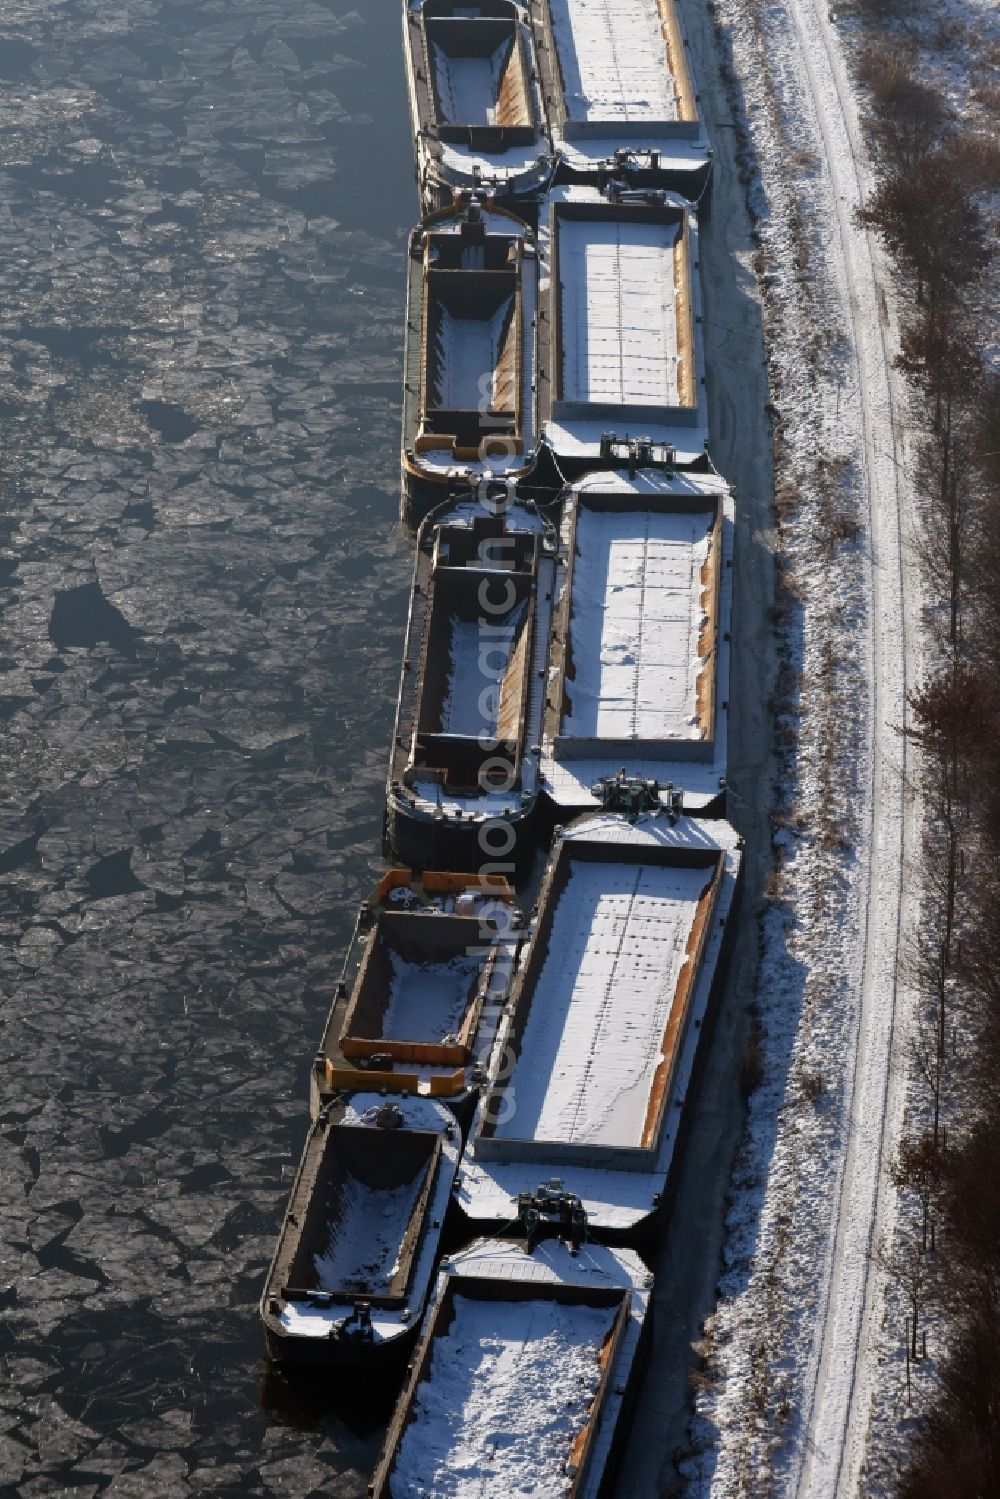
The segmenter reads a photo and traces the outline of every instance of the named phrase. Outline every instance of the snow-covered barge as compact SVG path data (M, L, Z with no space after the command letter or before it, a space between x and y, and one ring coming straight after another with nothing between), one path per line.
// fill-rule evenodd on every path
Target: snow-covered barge
M433 511L420 530L387 792L386 843L404 862L415 867L479 867L493 860L515 860L528 843L538 792L538 755L545 690L545 667L555 570L554 536L535 510L504 494L494 501L471 498Z
M722 820L701 822L660 812L634 821L609 813L583 817L555 838L525 950L491 1060L492 1086L483 1096L463 1159L456 1199L475 1228L509 1222L519 1197L547 1183L579 1200L593 1235L625 1241L649 1229L663 1199L703 1027L710 1010L741 863L739 839Z
M588 1243L579 1255L559 1240L545 1240L529 1252L521 1242L480 1241L446 1261L368 1493L375 1499L414 1499L423 1495L473 1499L508 1499L516 1493L596 1499L606 1488L627 1423L629 1393L639 1369L651 1311L651 1277L634 1254Z
M414 1341L421 1314L435 1274L441 1231L449 1203L461 1146L460 1128L449 1110L428 1098L401 1097L391 1100L374 1092L338 1096L310 1127L260 1304L268 1353L274 1360L378 1368L403 1358Z
M613 176L634 186L670 187L695 202L704 190L710 172L711 154L688 59L687 48L673 0L529 0L546 108L558 160L558 181L602 182Z
M727 485L715 474L650 469L632 475L614 471L593 473L570 487L563 501L556 608L550 648L548 698L542 739L541 782L562 823L570 815L601 804L603 786L619 771L657 785L667 801L680 791L686 811L721 813L725 795L732 576L733 504Z
M559 188L548 195L540 211L538 242L541 267L538 335L539 421L546 446L556 458L559 472L574 477L604 464L608 437L641 437L670 451L674 466L704 465L708 432L704 388L696 221L683 200L661 192L620 192L612 184L605 193L586 186Z
M427 871L420 879L407 869L388 869L360 912L312 1072L311 1107L315 1118L339 1091L366 1088L442 1099L466 1124L506 997L520 937L519 917L508 882L500 876Z
M538 262L533 234L525 221L489 202L470 200L428 215L413 231L409 242L402 437L403 518L413 524L449 495L484 480L518 478L531 470L537 438L536 407L536 331L538 296Z
M513 0L404 0L404 44L418 183L423 207L428 210L446 205L458 193L482 187L501 199L535 198L543 192L555 169L534 51L534 40L526 8Z

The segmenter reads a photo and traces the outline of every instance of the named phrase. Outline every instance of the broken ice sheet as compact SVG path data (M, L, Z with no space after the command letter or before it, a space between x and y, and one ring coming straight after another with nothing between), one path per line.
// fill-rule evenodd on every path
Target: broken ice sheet
M110 1485L101 1492L110 1499L148 1499L149 1494L165 1494L185 1496L192 1492L187 1481L188 1464L180 1454L170 1453L157 1456L142 1466L126 1469L113 1479Z
M1 766L10 807L2 845L0 983L15 996L3 1088L19 1197L6 1215L18 1301L5 1312L28 1346L45 1348L46 1446L13 1428L21 1490L165 1494L213 1490L206 1473L244 1486L266 1461L286 1492L362 1493L371 1452L331 1416L272 1445L257 1395L259 1340L252 1303L305 1127L305 1073L354 910L378 872L378 818L410 562L397 532L396 395L401 344L400 245L416 210L404 93L383 39L396 11L338 14L312 0L199 0L183 8L147 0L52 9L14 0L3 20L26 39L25 69L0 98L5 158L0 215L0 391L16 501L0 518L3 686L15 701ZM134 1445L180 1409L184 1446L154 1457ZM380 195L371 197L363 111L378 115ZM76 1456L62 1426L56 1407L97 1442ZM21 1364L8 1384L27 1392L32 1368Z
M31 1437L37 1449L39 1459L43 1466L61 1465L73 1461L96 1445L98 1438L97 1433L83 1423L75 1420L50 1396L41 1396L31 1402L31 1410L34 1417L30 1430Z

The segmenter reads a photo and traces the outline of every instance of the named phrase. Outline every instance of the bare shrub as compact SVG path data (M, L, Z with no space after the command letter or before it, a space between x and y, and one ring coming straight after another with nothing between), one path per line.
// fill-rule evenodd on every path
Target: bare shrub
M859 60L858 71L860 80L870 92L874 108L872 114L876 147L880 159L887 168L912 169L942 143L953 117L946 101L940 93L917 77L915 49L881 38L864 49Z
M777 486L774 493L772 505L778 524L785 524L790 518L796 508L799 498L799 488L786 480Z
M919 0L853 0L852 11L864 21L882 24L891 21L898 21L912 14L918 8Z
M759 1028L755 1026L745 1044L740 1073L740 1089L743 1099L747 1100L760 1086L763 1081L765 1069Z
M801 1087L804 1097L815 1105L825 1096L826 1090L825 1078L821 1072L811 1072L803 1075L801 1079Z

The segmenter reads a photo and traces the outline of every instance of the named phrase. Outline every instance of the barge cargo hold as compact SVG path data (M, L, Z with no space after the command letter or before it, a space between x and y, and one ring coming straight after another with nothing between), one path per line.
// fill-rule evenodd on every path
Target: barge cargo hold
M518 1242L480 1241L446 1261L368 1493L375 1499L414 1499L426 1495L471 1499L508 1499L515 1494L545 1495L550 1499L596 1499L606 1491L625 1432L651 1318L652 1278L636 1255L588 1243L579 1255L559 1240L544 1240L530 1253Z
M696 221L684 202L665 193L600 191L580 186L555 189L548 197L540 213L538 240L540 263L539 374L539 420L544 440L563 472L572 478L601 464L610 438L640 437L671 452L673 466L705 465L708 432L704 385Z
M633 186L670 188L697 202L709 178L712 156L691 72L685 41L673 0L529 0L546 108L558 160L557 181L599 183L613 176Z
M470 202L429 215L412 232L409 244L402 436L403 520L416 525L431 507L483 480L520 478L532 468L537 438L536 407L536 335L538 296L538 262L533 235L525 221L489 203Z
M527 851L539 788L538 766L545 687L545 665L555 579L555 538L534 508L504 499L496 504L470 499L433 511L420 530L387 794L386 843L405 863L416 868L488 865L492 861L516 861Z
M501 1023L491 1064L492 1086L481 1101L462 1164L456 1198L475 1230L510 1222L520 1196L546 1186L578 1198L593 1236L624 1243L650 1232L664 1198L702 1032L716 987L741 862L739 838L728 824L657 813L634 821L606 813L580 819L555 839L505 1020Z
M506 879L475 874L428 872L420 879L407 869L389 869L370 898L362 905L312 1073L311 1108L315 1118L337 1092L367 1088L438 1098L467 1126L508 991L521 935L521 917Z
M459 193L481 188L502 199L535 198L543 193L551 179L555 164L546 123L530 22L524 6L511 0L404 0L404 47L419 192L425 211L445 206Z
M668 802L680 791L687 811L722 814L725 800L732 581L733 501L726 483L716 475L652 470L635 473L594 473L570 487L564 501L561 520L559 581L549 660L549 691L542 739L541 784L560 821L600 805L609 780L622 770L628 778L655 784Z
M430 1099L403 1097L391 1100L372 1092L338 1097L310 1127L260 1304L268 1354L274 1360L376 1369L396 1367L412 1345L434 1276L441 1232L452 1191L461 1145L460 1127L448 1109Z

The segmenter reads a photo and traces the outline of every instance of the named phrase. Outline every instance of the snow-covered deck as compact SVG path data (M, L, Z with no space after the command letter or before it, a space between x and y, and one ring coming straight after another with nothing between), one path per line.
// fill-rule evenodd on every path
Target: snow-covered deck
M398 1403L371 1490L376 1499L413 1499L428 1494L456 1499L506 1499L517 1493L596 1499L637 1355L649 1304L651 1279L635 1255L588 1244L575 1256L564 1243L546 1239L529 1254L522 1243L477 1242L445 1262L410 1379Z
M560 321L562 364L561 398L570 402L651 406L680 405L676 251L681 235L680 224L565 219L559 225Z
M568 647L573 676L566 686L566 707L560 731L563 735L602 739L704 738L710 713L701 685L710 643L711 609L709 561L716 516L711 512L598 511L582 505L577 520Z
M720 798L726 772L732 579L733 499L718 475L648 469L630 478L622 472L593 474L573 485L564 502L560 546L564 562L549 661L549 702L543 734L542 779L547 796L561 808L583 810L598 803L590 788L623 767L629 775L682 787L686 806L699 809Z
M634 412L621 409L615 418L606 408L603 416L581 417L578 411L585 408L569 409L562 403L556 403L558 411L550 407L550 414L543 424L544 438L562 464L571 465L574 475L601 462L601 439L609 430L618 438L642 436L654 443L673 449L678 466L690 466L704 459L707 449L707 426L700 420L693 426L669 419L659 419L656 411L648 407L648 415L638 417Z
M609 813L575 822L557 845L542 886L542 912L533 931L515 992L513 1017L499 1029L491 1063L495 1076L512 1048L516 1060L510 1078L483 1100L463 1161L457 1200L473 1222L498 1224L510 1220L518 1196L555 1176L582 1200L591 1230L619 1235L634 1232L655 1211L667 1179L704 1019L707 1014L740 863L737 835L725 822L643 816L634 826ZM644 865L679 870L698 866L703 890L714 865L713 889L705 893L701 914L678 920L665 955L655 922L647 922L639 903L626 915L621 905L590 949L582 904L576 952L566 950L573 937L573 905L566 907L567 921L547 924L548 894L561 878L558 866L575 862L587 843L593 868L619 872L631 868L633 880ZM675 1007L657 1036L666 1001L664 972L681 960L674 1000L685 987L682 1017ZM575 1139L545 1139L532 1132L541 1114L539 1099L559 1130L575 1129ZM669 933L671 901L693 913L695 903L676 890L658 896ZM587 1016L585 1004L559 1004L561 991L591 988L596 997ZM703 917L703 941L689 954L680 950L685 930L692 938ZM527 1044L537 1001L536 1050ZM607 1014L600 1011L600 978L606 981ZM649 1148L633 1145L639 1125ZM607 846L607 862L600 862L600 845ZM616 1123L615 1110L622 1110L624 1125Z
M495 1130L495 1139L526 1139L582 1146L648 1147L655 1134L659 1102L654 1086L671 1066L685 1018L700 935L710 910L714 867L607 862L570 858L545 945L547 953L529 999L530 1007L518 1048L518 1059L505 1092L511 1107Z
M681 111L676 82L664 36L664 23L656 0L548 0L563 84L567 120L609 124L665 122L680 119Z
M600 462L601 435L646 437L677 450L677 463L691 463L704 456L707 434L704 397L695 221L683 200L662 192L640 191L613 198L588 185L557 188L548 195L539 221L540 297L547 314L538 324L539 366L552 374L540 387L540 414L545 438L560 460Z

